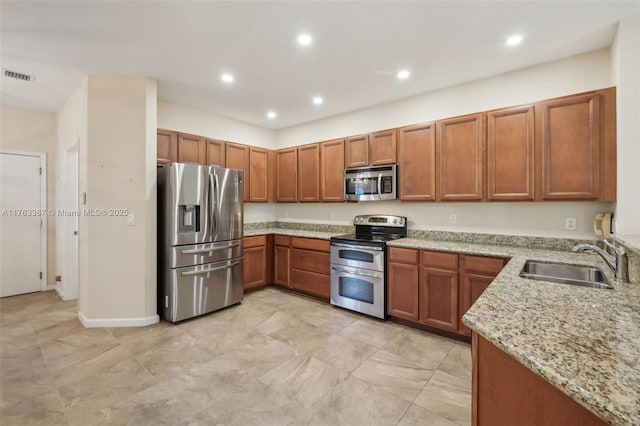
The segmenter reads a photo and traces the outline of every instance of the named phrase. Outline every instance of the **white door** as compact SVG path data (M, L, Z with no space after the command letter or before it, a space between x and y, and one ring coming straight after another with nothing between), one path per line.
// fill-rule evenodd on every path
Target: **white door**
M39 156L34 156L0 153L0 297L22 294L41 290L41 220L46 220L46 215L42 216L41 195L41 178L40 174L41 160Z

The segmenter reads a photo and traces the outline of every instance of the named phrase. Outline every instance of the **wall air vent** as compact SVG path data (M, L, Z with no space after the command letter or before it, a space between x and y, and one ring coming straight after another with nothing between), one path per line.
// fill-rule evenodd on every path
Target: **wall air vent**
M1 69L4 76L27 82L34 82L36 77L31 75L24 74L17 72L5 69Z

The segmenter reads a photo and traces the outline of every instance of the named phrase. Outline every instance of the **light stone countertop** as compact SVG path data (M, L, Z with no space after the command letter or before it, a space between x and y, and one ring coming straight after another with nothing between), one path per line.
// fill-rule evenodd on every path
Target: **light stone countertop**
M640 425L640 283L634 282L628 284L614 283L612 273L599 256L594 254L503 246L472 244L406 238L388 243L389 246L444 251L511 258L506 266L462 319L465 324L602 419L614 425ZM543 282L520 278L519 274L526 260L597 266L603 271L615 288L611 290L585 288L576 286Z
M261 228L263 229L244 230L244 237L260 235L278 234L279 235L291 236L307 238L314 238L318 239L329 240L333 236L341 235L345 232L340 233L336 233L315 231L301 230L295 229L273 228Z

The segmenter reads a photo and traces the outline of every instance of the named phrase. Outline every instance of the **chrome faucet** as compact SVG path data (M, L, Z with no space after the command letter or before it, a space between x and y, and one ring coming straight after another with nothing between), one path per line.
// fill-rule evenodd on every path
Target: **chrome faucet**
M593 251L600 255L614 273L617 281L628 283L629 281L628 268L628 257L625 248L621 246L616 246L604 238L603 242L605 246L614 251L615 256L600 248L594 245L588 244L579 244L573 247L572 250L574 252Z

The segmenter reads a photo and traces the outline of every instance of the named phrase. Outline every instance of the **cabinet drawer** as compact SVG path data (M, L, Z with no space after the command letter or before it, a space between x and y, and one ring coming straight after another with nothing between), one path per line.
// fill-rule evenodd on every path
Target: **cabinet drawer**
M422 261L424 266L428 267L452 270L458 270L458 254L454 253L443 252L429 251L422 251Z
M330 274L330 257L329 253L298 249L294 248L291 252L290 260L292 268L324 274Z
M263 246L266 244L266 235L257 235L259 236L254 236L244 237L243 240L243 247L246 248L254 247Z
M292 239L288 236L279 235L275 235L274 239L275 245L282 246L290 246L291 240Z
M290 279L291 287L297 290L327 299L330 297L330 275L306 271L295 269L291 269Z
M321 251L329 253L330 248L330 242L327 240L304 238L294 237L291 239L292 247L311 250Z
M495 276L501 271L505 263L505 259L501 258L492 257L476 256L462 255L462 264L465 272L470 272L481 273Z
M418 264L418 250L393 247L388 247L388 261L391 262L413 264Z

